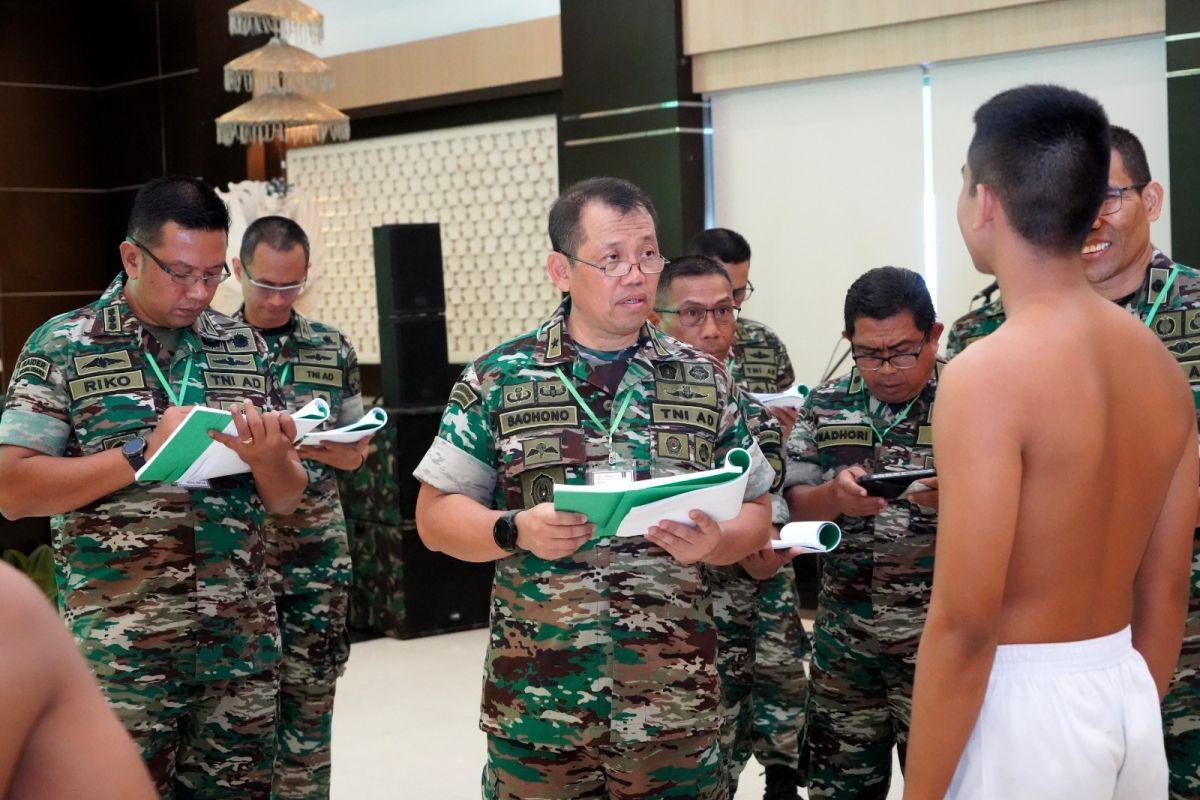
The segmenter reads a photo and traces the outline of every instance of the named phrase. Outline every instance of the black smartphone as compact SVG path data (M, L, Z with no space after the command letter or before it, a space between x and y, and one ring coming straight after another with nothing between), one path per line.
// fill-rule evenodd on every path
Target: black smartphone
M936 476L936 470L931 468L906 471L880 473L860 476L857 480L858 484L866 489L869 495L880 497L891 500L900 496L909 486L912 482Z

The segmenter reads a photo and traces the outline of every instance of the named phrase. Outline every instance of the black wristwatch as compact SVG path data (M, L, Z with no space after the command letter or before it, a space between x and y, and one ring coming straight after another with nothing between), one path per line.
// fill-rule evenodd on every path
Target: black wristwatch
M145 453L147 446L147 442L145 438L138 436L125 442L121 447L121 453L127 460L136 473L145 463Z
M523 508L506 512L497 519L493 528L493 538L496 545L507 552L512 553L518 550L517 542L518 530L515 520L516 516Z

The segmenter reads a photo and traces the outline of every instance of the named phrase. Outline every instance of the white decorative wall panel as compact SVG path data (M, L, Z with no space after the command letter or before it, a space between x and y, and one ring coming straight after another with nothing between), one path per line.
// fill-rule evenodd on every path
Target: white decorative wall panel
M288 180L316 203L321 218L319 234L326 260L320 280L306 292L308 314L342 328L351 338L363 363L379 363L378 321L372 236L374 226L397 223L440 223L444 270L448 348L451 362L465 362L507 338L536 326L558 302L559 295L546 276L544 266L549 243L546 231L547 211L558 193L556 119L548 116L300 149L288 153Z

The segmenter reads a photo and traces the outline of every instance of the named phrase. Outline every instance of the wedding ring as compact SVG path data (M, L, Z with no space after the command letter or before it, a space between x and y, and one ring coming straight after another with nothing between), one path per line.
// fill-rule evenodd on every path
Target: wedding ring
M253 437L249 437L251 438L242 439L240 440L243 445L249 445L253 443L255 441Z

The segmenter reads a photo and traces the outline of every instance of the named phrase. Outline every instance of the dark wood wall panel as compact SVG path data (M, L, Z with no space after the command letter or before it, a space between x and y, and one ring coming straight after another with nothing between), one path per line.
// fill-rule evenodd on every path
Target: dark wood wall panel
M1200 4L1192 0L1166 0L1168 117L1172 238L1170 255L1178 261L1191 265L1200 264L1200 227L1195 224L1200 215L1200 161L1197 157L1197 144L1200 140L1200 49L1196 39L1186 37L1200 34ZM1171 35L1181 37L1172 41Z

